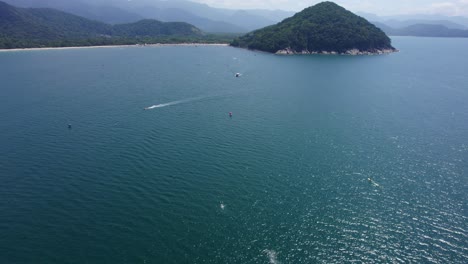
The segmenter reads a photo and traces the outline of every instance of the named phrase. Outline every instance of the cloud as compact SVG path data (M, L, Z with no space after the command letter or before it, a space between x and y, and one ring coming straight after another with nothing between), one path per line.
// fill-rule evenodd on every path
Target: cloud
M430 5L428 11L433 14L442 14L452 16L461 16L468 15L468 0L457 0L455 1L437 2Z

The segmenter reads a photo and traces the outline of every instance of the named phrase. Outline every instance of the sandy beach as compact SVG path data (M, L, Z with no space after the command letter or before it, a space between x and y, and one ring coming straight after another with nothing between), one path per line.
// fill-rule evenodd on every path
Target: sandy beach
M0 49L0 52L6 52L27 51L50 50L54 50L77 49L81 49L104 48L116 48L139 47L148 47L171 46L229 46L229 44L221 43L187 43L167 44L159 43L157 44L150 44L142 45L138 44L132 45L117 45L95 46L86 46L64 47L55 47L33 48L26 48L4 49Z

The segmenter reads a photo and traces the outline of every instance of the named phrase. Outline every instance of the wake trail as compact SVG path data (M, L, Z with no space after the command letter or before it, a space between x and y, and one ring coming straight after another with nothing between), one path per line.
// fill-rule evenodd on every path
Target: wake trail
M245 90L236 90L238 91L225 92L208 95L189 98L165 103L153 105L148 107L145 107L144 110L150 110L158 108L163 108L168 106L172 106L180 104L188 103L198 101L209 99L217 98L221 97L232 96L239 93L245 92Z
M206 99L212 97L216 97L214 96L199 96L201 97L196 97L180 100L170 102L161 104L154 105L147 107L144 108L145 110L149 110L157 108L162 108L164 107L176 105L191 102L198 101L204 99Z

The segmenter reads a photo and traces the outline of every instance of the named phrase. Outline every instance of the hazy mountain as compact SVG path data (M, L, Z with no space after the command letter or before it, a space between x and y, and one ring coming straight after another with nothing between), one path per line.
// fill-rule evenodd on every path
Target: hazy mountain
M447 27L443 25L423 24L415 24L400 28L394 28L380 22L373 22L376 26L383 30L387 34L393 36L407 36L430 37L468 37L468 30L456 29L452 29Z
M238 25L247 29L245 32L248 31L260 28L274 24L278 22L278 21L268 19L262 16L255 15L250 13L249 11L244 10L240 10L235 12L230 16L228 17L224 20L228 21L233 24Z
M207 5L188 1L178 0L163 1L153 0L75 0L71 1L67 0L5 0L10 4L22 7L44 7L53 8L91 19L113 24L134 22L144 18L155 18L167 21L180 21L193 24L207 32L246 32L276 23L293 14L294 13L278 10L237 10L214 8Z
M139 8L134 8L133 11L144 17L149 18L155 19L168 22L176 22L181 21L186 22L192 24L206 32L217 32L234 33L238 33L247 32L247 29L242 27L231 24L221 21L216 21L201 17L195 15L183 9L173 8L161 9L153 7L141 7Z
M433 37L468 37L468 30L452 29L445 27L447 26L439 25L416 24L412 25L402 28L398 29L392 34L403 36L412 36Z
M256 29L276 23L293 14L292 12L289 12L277 10L239 10L216 8L211 7L207 5L188 1L179 0L163 1L141 0L124 1L120 0L115 1L109 0L97 0L101 3L114 4L126 10L130 10L138 13L142 8L147 9L156 8L162 11L174 9L184 10L186 12L191 14L196 17L208 19L217 22L222 22L233 25L248 31Z
M255 9L251 9L247 11L258 16L261 16L270 20L279 22L285 19L294 15L296 13L291 11L277 10L269 10Z
M375 25L375 26L379 28L383 31L388 35L392 36L395 30L395 29L383 23L379 22L372 21L371 23Z
M384 16L380 16L373 14L369 13L359 12L358 14L363 17L370 21L374 21L383 23L389 26L397 28L410 26L415 24L442 25L452 29L468 29L468 17L455 16L431 15L406 15Z
M11 5L19 7L42 8L52 8L86 18L112 24L135 22L144 18L144 17L132 12L124 10L115 6L106 6L91 4L84 0L75 0L71 1L57 0L3 0Z
M395 28L401 28L406 27L417 24L436 25L440 25L453 29L468 29L464 25L458 24L448 20L424 20L413 19L411 20L402 20L404 21L396 20L386 20L382 22L389 26Z
M390 19L403 21L406 20L428 20L435 21L439 20L439 21L443 20L450 21L457 24L462 25L468 28L468 17L458 16L454 16L434 15L400 15L398 16L384 17L386 21L387 20L392 20Z

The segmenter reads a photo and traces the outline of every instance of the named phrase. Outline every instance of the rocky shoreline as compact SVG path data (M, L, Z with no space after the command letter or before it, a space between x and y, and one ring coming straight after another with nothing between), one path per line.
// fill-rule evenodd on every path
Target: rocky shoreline
M296 51L290 48L286 48L286 49L279 50L274 54L281 55L299 55L297 54L303 55L312 54L333 55L349 55L353 56L360 55L378 55L394 53L399 51L396 49L378 49L367 51L363 51L356 49L352 49L345 51L347 52L325 51L310 51L306 50L300 51Z

